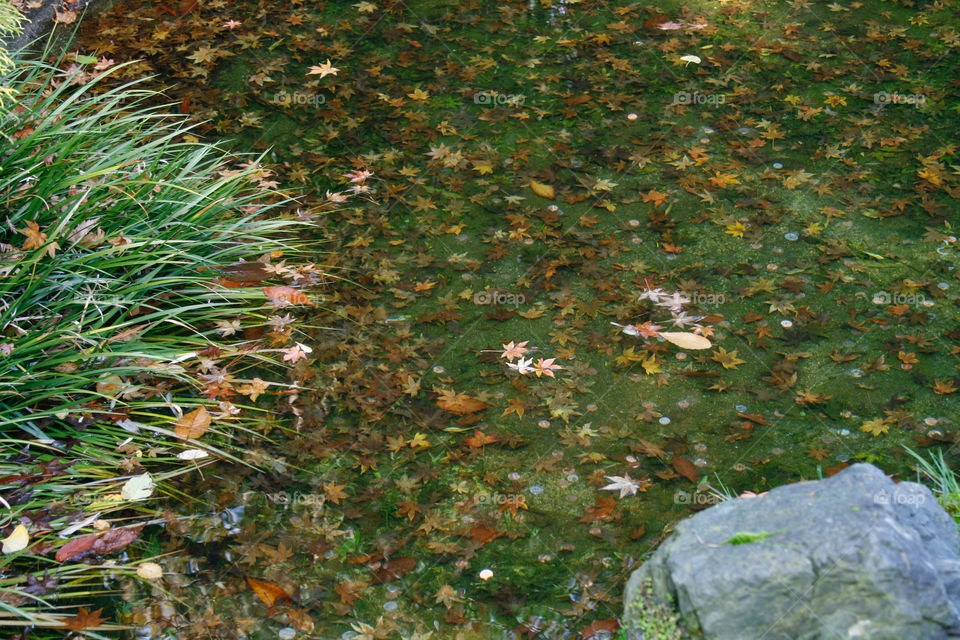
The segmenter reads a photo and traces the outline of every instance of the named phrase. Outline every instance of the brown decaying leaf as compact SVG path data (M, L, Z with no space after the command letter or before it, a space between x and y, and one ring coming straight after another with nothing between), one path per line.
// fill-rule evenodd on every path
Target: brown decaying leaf
M699 474L695 465L688 460L679 456L674 456L672 464L677 473L695 483L699 481Z
M490 406L487 402L462 394L446 395L440 397L437 401L437 406L458 415L466 415L480 411Z
M176 436L183 439L193 439L202 436L208 429L211 423L211 416L205 407L202 406L184 415L177 422L174 429Z
M381 584L394 581L399 579L414 569L417 563L415 559L408 557L395 557L386 562L376 573L373 579L373 584Z
M101 534L94 534L72 539L58 549L55 558L58 562L64 562L75 559L88 553L103 555L122 549L134 541L139 537L140 527L126 527L113 529Z

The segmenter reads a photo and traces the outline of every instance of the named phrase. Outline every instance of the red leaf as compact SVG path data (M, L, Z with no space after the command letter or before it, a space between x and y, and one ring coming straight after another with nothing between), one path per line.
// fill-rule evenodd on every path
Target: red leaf
M494 443L498 441L497 437L488 435L479 430L475 430L474 435L466 438L462 441L468 446L474 448L479 448L485 446L485 445Z
M269 286L262 289L263 293L270 299L270 303L278 307L303 304L304 305L312 306L313 304L304 293L294 288L287 286Z

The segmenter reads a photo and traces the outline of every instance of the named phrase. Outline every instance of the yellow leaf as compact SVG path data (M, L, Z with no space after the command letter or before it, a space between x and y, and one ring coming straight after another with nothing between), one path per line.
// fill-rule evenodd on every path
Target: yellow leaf
M151 562L146 562L137 567L137 575L145 579L153 580L160 579L163 575L163 569L159 564Z
M706 349L711 348L712 344L708 339L701 335L689 332L659 332L657 335L678 346L685 349Z
M28 546L30 538L27 529L20 523L9 536L2 541L2 552L5 554L15 553L24 549Z
M532 180L531 179L530 186L531 190L537 195L544 198L552 200L555 198L555 190L553 186L545 184Z
M659 365L660 363L655 356L651 356L641 362L641 366L644 370L646 374L651 375L663 372Z

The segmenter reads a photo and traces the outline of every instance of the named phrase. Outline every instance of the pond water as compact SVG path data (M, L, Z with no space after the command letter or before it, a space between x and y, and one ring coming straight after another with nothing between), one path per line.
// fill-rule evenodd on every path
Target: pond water
M84 23L77 46L81 52L133 63L119 75L127 79L153 74L182 111L201 122L195 134L239 152L261 152L277 186L294 191L316 255L331 275L297 340L313 349L292 373L302 385L296 431L251 446L250 457L268 470L224 469L195 479L202 517L184 531L170 592L193 608L164 631L160 604L130 610L147 637L290 638L607 638L616 626L624 580L680 519L730 493L759 492L864 459L901 474L908 468L902 448L954 443L959 353L956 199L960 190L956 144L959 39L949 3L703 2L644 5L607 1L201 2L166 3L124 2ZM267 608L246 578L276 584L296 602ZM689 348L691 334L710 341L707 349Z

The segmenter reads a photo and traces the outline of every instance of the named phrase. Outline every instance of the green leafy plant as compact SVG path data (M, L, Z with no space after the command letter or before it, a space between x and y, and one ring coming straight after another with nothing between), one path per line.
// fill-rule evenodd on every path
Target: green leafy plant
M621 629L618 636L619 640L684 640L690 636L680 626L677 613L669 606L654 599L652 591L653 589L651 580L646 580L640 584L629 607Z

